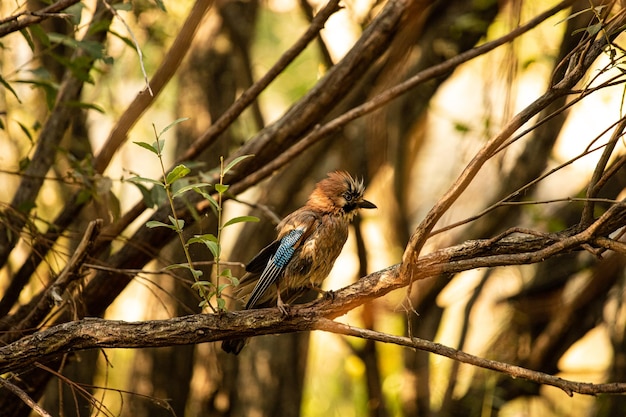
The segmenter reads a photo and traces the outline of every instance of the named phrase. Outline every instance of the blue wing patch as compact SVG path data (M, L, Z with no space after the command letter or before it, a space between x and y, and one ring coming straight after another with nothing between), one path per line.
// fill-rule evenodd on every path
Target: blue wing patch
M270 258L253 290L249 299L246 305L245 309L253 308L272 284L278 281L287 265L291 259L295 251L295 246L304 233L304 228L299 228L291 231L281 239L275 253Z

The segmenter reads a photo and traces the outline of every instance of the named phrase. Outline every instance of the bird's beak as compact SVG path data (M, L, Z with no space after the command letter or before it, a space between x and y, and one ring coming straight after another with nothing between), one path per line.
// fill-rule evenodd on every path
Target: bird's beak
M362 200L356 205L360 208L368 209L372 209L377 208L377 206L371 202L366 200Z

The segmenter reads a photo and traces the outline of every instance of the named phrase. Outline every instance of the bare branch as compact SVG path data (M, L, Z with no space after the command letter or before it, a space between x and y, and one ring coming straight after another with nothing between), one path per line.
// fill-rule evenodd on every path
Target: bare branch
M209 342L238 337L311 330L319 328L322 319L331 320L346 313L356 307L404 286L409 285L412 281L408 276L399 274L400 265L395 265L369 275L349 286L310 303L292 307L290 315L285 317L276 309L262 309L214 315L197 315L133 323L96 319L88 319L60 324L20 339L0 349L0 374L25 368L44 358L82 349L99 348L127 348L156 347ZM626 204L621 203L613 206L601 217L588 228L578 233L574 230L558 235L532 235L519 237L511 236L496 241L492 239L473 241L434 252L420 258L415 268L419 279L476 268L539 262L551 257L574 250L583 250L583 245L594 245L599 231L610 233L607 227L620 228L626 215ZM573 392L591 393L590 388L571 388Z
M402 274L412 275L416 273L415 269L416 261L422 248L435 225L467 188L487 161L495 154L505 141L534 116L564 94L568 93L570 89L583 77L591 65L602 52L603 48L610 40L603 37L595 41L586 44L575 63L566 73L565 77L510 120L496 136L491 139L479 150L453 184L431 209L415 230L403 255ZM611 23L612 27L625 20L623 14L620 19Z
M462 64L487 53L511 41L532 29L556 13L569 5L572 1L563 1L553 8L539 15L530 21L502 37L455 56L437 65L428 68L416 74L407 80L377 95L366 102L348 111L323 125L317 125L304 137L291 147L282 153L245 179L243 184L236 184L233 189L240 193L239 189L245 190L251 184L255 184L284 166L312 145L344 127L349 123L378 109L422 83L440 76L452 70Z
M16 32L29 26L40 22L48 18L54 17L63 18L68 16L60 12L70 6L79 2L79 0L59 0L37 11L31 12L24 12L4 18L0 20L0 38L10 33Z
M0 385L2 386L17 396L35 412L43 417L52 417L52 415L47 412L40 406L23 390L3 377L0 377Z
M51 310L53 306L60 305L63 301L63 296L71 283L77 280L81 277L79 270L82 268L84 261L98 236L102 223L101 218L90 222L86 229L84 236L63 270L54 283L48 287L25 319L12 328L11 332L4 335L2 342L7 343L16 340L25 332L33 331L41 321Z
M561 389L571 397L575 393L590 395L594 395L602 393L626 393L626 383L622 382L598 384L580 382L563 379L546 373L535 371L522 367L480 357L437 343L420 338L396 336L367 329L358 328L327 319L320 319L314 327L318 330L322 330L334 333L387 343L391 343L424 351L447 357L456 361L499 372L515 378L520 378L540 384L553 386Z
M94 169L99 173L103 173L115 153L126 140L128 131L132 128L139 118L158 96L175 73L186 54L205 13L213 5L213 0L197 0L194 4L171 47L152 78L148 83L148 88L153 92L149 95L146 89L142 90L124 112L110 133L106 142L94 161Z

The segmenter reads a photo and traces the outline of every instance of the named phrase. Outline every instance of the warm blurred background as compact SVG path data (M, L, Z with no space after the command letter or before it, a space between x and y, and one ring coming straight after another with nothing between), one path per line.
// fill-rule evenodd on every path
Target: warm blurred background
M165 266L185 261L176 235L143 227L164 197L153 193L153 207L135 209L146 197L129 177L160 178L159 159L131 142L154 142L156 134L178 118L189 118L165 133L164 166L169 167L202 138L248 87L265 75L302 34L325 3L306 0L162 1L92 1L70 3L66 18L50 18L0 37L0 199L3 211L0 215L0 329L4 345L16 339L11 335L31 332L59 322L91 316L128 320L164 319L198 312L198 296L185 272L159 273ZM246 214L260 217L261 223L244 223L224 229L221 255L241 277L243 264L274 238L275 221L304 203L315 182L334 169L344 169L366 180L367 198L379 207L360 216L324 288L339 289L372 272L400 262L410 234L485 142L559 80L588 40L606 37L612 40L568 94L553 101L511 138L520 138L493 157L435 228L459 224L429 239L424 253L471 239L490 238L512 227L552 233L577 224L583 214L583 198L611 135L623 128L624 74L622 38L603 32L605 25L625 13L619 2L578 0L488 54L481 55L421 83L390 103L325 136L272 175L225 203L225 218ZM225 355L216 344L150 349L87 351L47 362L16 377L18 382L53 415L70 416L421 416L626 416L626 396L567 396L563 391L514 379L423 352L324 333L255 337L238 357ZM624 256L610 251L600 256L579 250L533 265L479 269L423 280L357 308L339 320L391 334L418 336L485 357L584 382L625 381ZM222 156L254 154L225 179L234 186L282 154L310 131L411 77L475 47L503 36L560 3L555 1L483 0L398 1L393 15L393 1L344 0L320 34L251 104L185 162L196 176L212 176ZM86 263L112 269L83 268L85 278L68 291L74 295L36 322L23 321L40 293L62 270L89 220L104 218L107 241ZM623 139L618 139L605 165L594 216L624 195ZM187 236L216 231L216 217L210 211L188 215ZM0 389L0 416L28 416L32 410L13 395ZM0 18L46 6L46 1L0 2ZM211 276L211 252L200 245L191 245L192 257ZM163 85L153 99L146 98L142 64L152 85ZM348 60L359 60L344 76L331 72ZM198 30L189 45L177 38L195 24ZM357 42L367 38L381 44L368 50ZM386 12L389 25L385 30L377 19Z

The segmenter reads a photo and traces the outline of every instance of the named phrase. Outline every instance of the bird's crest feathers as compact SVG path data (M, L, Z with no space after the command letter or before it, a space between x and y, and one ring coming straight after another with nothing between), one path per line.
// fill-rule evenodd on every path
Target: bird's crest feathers
M351 175L344 171L336 171L328 174L327 178L320 181L309 198L307 205L320 211L335 212L342 212L346 214L350 214L356 209L361 207L368 208L373 208L371 203L368 202L365 206L362 205L365 188L363 180L354 179Z

